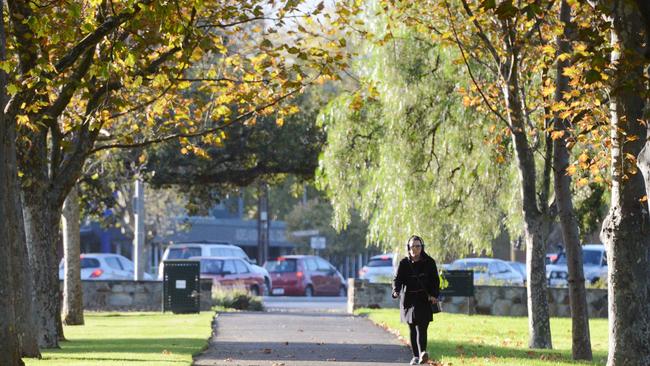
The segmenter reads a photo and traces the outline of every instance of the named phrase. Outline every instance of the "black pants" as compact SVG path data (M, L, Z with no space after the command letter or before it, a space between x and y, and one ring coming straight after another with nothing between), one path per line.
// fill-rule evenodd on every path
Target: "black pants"
M411 346L414 357L419 357L420 353L426 351L427 343L427 333L429 322L427 322L420 324L409 324Z

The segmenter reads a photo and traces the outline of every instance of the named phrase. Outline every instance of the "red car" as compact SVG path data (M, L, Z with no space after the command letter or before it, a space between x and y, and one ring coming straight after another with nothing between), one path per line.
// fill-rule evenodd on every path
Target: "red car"
M214 284L228 289L243 288L248 290L252 295L257 296L265 292L265 281L263 275L254 271L248 262L240 258L230 257L193 257L189 259L200 260L200 278L211 278Z
M347 296L347 291L344 277L329 262L322 258L317 256L301 255L288 255L277 258L276 260L267 262L264 266L271 275L272 283L271 295L302 295L310 297L316 295Z

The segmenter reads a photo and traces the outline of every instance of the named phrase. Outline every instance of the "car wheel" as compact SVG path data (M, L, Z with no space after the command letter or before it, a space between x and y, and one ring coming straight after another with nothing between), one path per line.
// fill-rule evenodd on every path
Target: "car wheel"
M314 295L314 291L312 286L310 285L308 285L305 290L305 296L308 297L312 297Z
M264 296L269 296L271 291L271 283L269 278L265 278L265 283Z
M257 285L253 285L250 290L251 295L255 296L259 296L260 294L259 287Z
M346 286L341 286L339 290L339 297L346 297L347 295L347 291L345 287Z

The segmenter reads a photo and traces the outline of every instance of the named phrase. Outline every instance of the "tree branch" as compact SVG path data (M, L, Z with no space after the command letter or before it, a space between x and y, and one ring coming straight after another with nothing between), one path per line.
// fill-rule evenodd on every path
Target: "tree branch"
M486 47L490 53L493 57L498 66L501 64L501 61L497 51L485 33L475 17L474 17L473 13L466 0L461 0L464 9L469 17L473 19L473 23L477 30L479 38L483 41ZM451 14L448 2L445 0L445 3L451 19Z
M466 56L464 50L461 45L457 32L452 19L451 18L451 11L446 0L445 2L446 6L455 39L460 51L465 65L472 81L482 98L484 102L492 113L497 116L500 120L504 122L508 128L512 131L512 128L506 119L494 108L485 95L482 90L475 78L472 71Z
M227 123L205 130L193 133L181 133L173 134L154 139L142 141L142 142L130 144L122 143L112 144L99 146L91 150L89 154L108 149L117 148L132 148L143 147L158 143L164 142L170 140L180 138L187 138L198 137L208 135L221 130L233 124L246 121L252 118L257 113L261 111L277 104L283 100L298 92L302 88L298 88L286 94L263 106L257 108L242 115Z
M13 26L15 30L13 33L17 40L16 44L19 60L19 67L22 74L25 74L35 66L38 58L37 52L38 48L36 42L36 38L28 24L23 21L29 19L32 15L31 7L23 1L8 0L9 15Z
M147 5L151 3L151 0L137 2L132 11L128 11L115 16L108 17L100 26L81 40L66 53L59 61L54 64L55 69L59 74L69 67L87 50L93 47L97 44L107 35L125 22L131 19L140 12L140 4Z

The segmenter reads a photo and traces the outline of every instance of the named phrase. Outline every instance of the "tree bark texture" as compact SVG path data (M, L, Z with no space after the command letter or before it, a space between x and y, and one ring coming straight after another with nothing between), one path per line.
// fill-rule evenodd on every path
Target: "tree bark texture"
M65 271L64 282L63 305L63 322L67 325L84 325L82 286L80 275L80 221L79 200L77 188L75 186L70 192L67 197L63 208L62 223Z
M645 157L639 156L647 140L647 127L642 123L647 91L643 77L643 68L647 62L643 54L643 30L645 26L637 1L611 1L613 27L611 42L614 50L610 58L615 66L612 84L610 109L611 113L611 132L612 188L610 209L602 228L601 237L607 248L608 260L608 287L609 341L608 366L650 365L650 223L647 201L643 200L647 189L642 175L635 171L635 162L629 157ZM639 137L635 141L630 136Z
M545 268L545 244L543 232L544 219L537 203L536 170L533 152L528 142L524 120L522 106L518 97L519 91L516 63L513 63L502 77L505 82L502 89L506 101L507 117L512 129L512 138L515 149L520 181L523 207L524 227L524 235L526 242L526 260L529 270L527 276L527 295L529 329L529 348L552 348Z
M567 257L569 294L572 322L572 358L578 360L592 360L588 315L582 253L577 220L572 203L571 176L566 173L569 165L569 152L566 146L567 142L568 126L567 121L555 116L553 126L555 131L565 131L563 136L553 141L554 147L554 185L562 235ZM564 32L558 39L558 54L570 53L570 36L571 18L569 5L563 0L561 4L560 19L564 25ZM564 69L569 66L569 60L558 60L555 102L561 102L565 92L569 92L569 78L564 75Z
M15 123L9 120L4 112L4 107L7 102L7 74L0 69L0 130L0 216L3 220L0 231L0 365L15 366L24 364L21 359L19 338L15 315L16 303L14 293L15 288L13 275L15 270L12 261L12 241L20 239L18 227L20 223L17 216L19 209L13 196L19 193L14 191L17 185L12 182L17 179L15 153ZM0 61L6 61L6 39L4 17L4 11L0 16ZM4 9L4 2L0 0L0 9Z
M30 261L37 270L34 274L35 305L36 323L39 330L39 347L44 348L58 348L58 342L62 335L60 326L61 306L61 293L59 289L58 268L56 249L57 242L59 235L59 220L61 213L61 209L57 207L55 203L47 200L47 195L40 195L28 190L23 192L24 213L26 234L29 250Z

